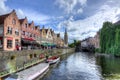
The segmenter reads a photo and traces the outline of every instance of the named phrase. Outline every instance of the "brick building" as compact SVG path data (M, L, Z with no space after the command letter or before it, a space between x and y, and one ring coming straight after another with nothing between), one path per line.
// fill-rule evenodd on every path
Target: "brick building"
M48 43L53 44L53 38L52 33L52 29L48 28L47 30L46 28L46 38Z
M40 26L35 26L33 20L30 24L28 21L27 17L26 17L23 19L18 19L17 15L16 14L15 10L13 10L13 11L7 14L3 15L0 16L0 49L2 50L11 51L15 50L20 49L20 48L29 50L30 49L37 49L41 47L43 43L47 43L51 46L55 46L62 47L64 46L64 41L65 40L61 39L60 34L57 34L53 32L55 31L49 28L47 29L44 28L44 25L42 29L40 29Z
M37 48L37 42L39 45L39 42L40 44L39 39L41 35L40 36L40 32L39 28L40 30L39 26L34 26L34 22L33 21L30 23L28 23L28 21L26 17L23 19L21 19L19 20L21 25L21 40L22 38L21 43L22 49L32 49Z
M20 45L21 43L21 34L20 33L21 29L19 20L16 14L15 10L13 10L13 11L7 14L3 15L0 16L0 48L3 49L1 50L12 51L16 49L16 45Z
M57 34L54 33L54 31L52 31L53 40L53 44L57 45Z
M47 33L45 32L47 31L44 27L44 25L41 30L40 28L41 36L41 43L46 43L47 42L46 37Z

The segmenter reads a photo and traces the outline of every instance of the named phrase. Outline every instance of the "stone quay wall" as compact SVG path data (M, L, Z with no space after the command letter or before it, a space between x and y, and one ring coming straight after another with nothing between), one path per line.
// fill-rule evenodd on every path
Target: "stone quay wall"
M37 64L45 60L47 55L48 56L50 56L48 57L56 55L60 55L68 53L72 53L76 50L73 48L67 48L65 49L55 49L39 50L32 50L16 51L10 51L12 52L8 51L10 52L2 51L0 53L0 77L3 77L15 72L22 70L24 70L24 69L35 65L36 64Z

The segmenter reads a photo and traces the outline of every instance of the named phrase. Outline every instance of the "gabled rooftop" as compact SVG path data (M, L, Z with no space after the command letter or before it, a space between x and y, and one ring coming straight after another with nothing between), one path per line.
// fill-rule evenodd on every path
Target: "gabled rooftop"
M7 17L12 13L16 11L14 9L12 12L2 15L0 15L0 24L4 24L4 21L6 18Z
M4 24L4 22L5 18L9 16L10 13L4 15L0 15L0 24Z

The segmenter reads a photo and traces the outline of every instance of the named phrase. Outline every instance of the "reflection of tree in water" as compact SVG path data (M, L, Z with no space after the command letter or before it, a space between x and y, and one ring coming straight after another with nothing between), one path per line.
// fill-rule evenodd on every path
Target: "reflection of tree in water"
M112 74L120 74L120 58L111 57L99 56L97 58L97 64L101 66L103 76L108 76Z

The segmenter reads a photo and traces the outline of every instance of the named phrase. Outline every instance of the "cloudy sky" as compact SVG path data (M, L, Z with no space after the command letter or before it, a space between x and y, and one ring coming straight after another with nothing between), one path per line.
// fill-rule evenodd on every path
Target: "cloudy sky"
M29 21L34 21L36 25L40 25L42 28L42 25L46 25L44 26L49 27L55 30L55 32L59 33L59 32L61 33L61 37L63 37L65 27L66 29L67 27L69 38L69 42L73 41L74 39L81 40L87 37L94 36L98 30L102 27L103 22L108 21L113 22L113 23L119 20L120 20L120 0L0 0L0 15L7 13L15 9L19 18L24 18L25 16L28 17Z

